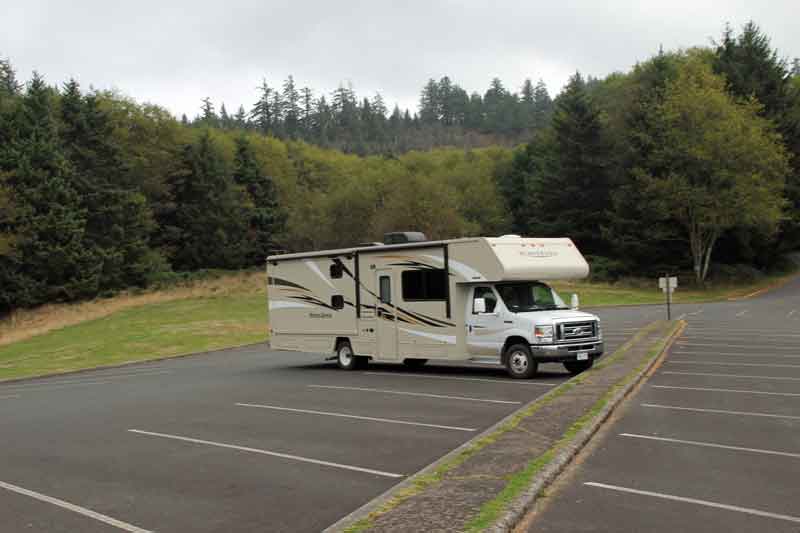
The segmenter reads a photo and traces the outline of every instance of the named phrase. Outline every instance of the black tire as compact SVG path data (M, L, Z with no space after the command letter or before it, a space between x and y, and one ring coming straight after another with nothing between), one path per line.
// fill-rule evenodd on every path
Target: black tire
M403 360L404 365L410 368L420 368L425 365L428 361L428 359L410 358Z
M574 361L564 362L563 364L565 368L569 373L573 375L577 375L589 369L593 366L593 359L582 361Z
M337 363L340 368L344 370L355 370L361 367L360 358L353 353L350 343L345 341L339 343L336 350L337 359Z
M529 346L522 344L515 344L508 347L506 351L505 358L507 372L512 378L519 379L527 379L533 377L536 373L538 369L538 364L533 358Z

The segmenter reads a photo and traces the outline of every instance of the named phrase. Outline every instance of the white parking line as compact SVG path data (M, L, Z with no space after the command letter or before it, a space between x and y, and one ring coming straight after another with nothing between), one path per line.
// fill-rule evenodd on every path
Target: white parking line
M711 355L751 357L764 357L787 358L800 358L800 355L786 354L765 354L761 353L757 354L749 353L719 352L707 352L685 351L673 351L672 354L679 355L690 355L694 356Z
M10 389L19 390L41 390L76 386L89 385L105 384L111 381L139 377L148 377L171 373L171 371L163 370L165 371L152 371L127 374L101 375L79 379L67 380L63 379L57 380L38 381L13 384L9 384L2 388L6 390Z
M682 346L697 346L735 348L739 348L747 350L751 350L758 349L759 351L770 350L790 350L797 351L799 346L785 345L772 345L761 343L754 347L742 346L740 343L735 345L731 344L705 343L699 343L683 341L677 341L675 345Z
M708 365L742 366L768 367L769 368L800 368L800 365L763 363L751 363L729 362L705 361L695 361L673 360L668 360L667 363L674 364L685 364Z
M703 413L722 414L761 417L785 419L800 420L800 416L781 415L765 413L725 410L704 408L694 408L677 406L673 406L657 404L642 403L641 406L651 408L655 408L673 410L677 410Z
M502 400L468 397L441 395L435 394L400 391L379 389L339 386L317 385L308 385L308 387L315 388L338 390L344 390L402 395L446 399L504 404L521 404L522 402L516 401Z
M259 404L239 403L234 404L238 406L282 411L300 413L355 419L378 422L398 424L450 430L469 432L475 432L476 428L470 428L435 424L383 418L363 416L341 413L291 408Z
M525 385L551 387L556 384L550 383L544 383L532 381L527 381L510 379L506 380L497 379L439 376L414 373L380 372L369 371L362 374L369 375L389 376L398 377L408 377L432 379L467 381L471 381L495 383L506 385Z
M85 508L70 503L65 501L36 492L14 485L0 481L0 488L44 502L76 513L93 519L131 533L152 533L149 531Z
M787 333L785 329L772 331L760 330L747 330L738 328L729 330L725 329L713 329L690 325L686 330L685 335L697 334L707 336L727 336L741 337L754 335L758 335L768 337L788 337L795 338L800 337L800 335Z
M749 379L779 380L790 381L800 381L800 377L769 376L759 375L722 374L716 373L685 372L679 371L661 371L660 374L681 375L698 376L723 377Z
M688 503L737 512L764 517L787 521L796 523L800 523L800 517L779 514L748 508L725 504L704 500L673 495L669 494L635 489L619 486L593 482L585 482L584 485L633 494L652 497L681 502Z
M404 477L404 475L337 463L314 459L305 457L259 449L205 440L182 436L132 429L127 430L133 433L164 438L198 444L202 444L216 447L248 452L292 460L302 462L366 473L372 474L385 477L396 478Z
M769 395L791 397L800 397L800 393L790 393L766 391L743 390L739 389L712 388L698 387L668 386L664 385L651 385L652 388L665 389L685 390L692 391L715 392L741 393L745 394L762 395Z
M699 446L736 451L740 451L796 458L800 458L800 453L794 453L778 451L726 445L706 442L686 440L646 435L625 433L621 433L620 436L656 441Z

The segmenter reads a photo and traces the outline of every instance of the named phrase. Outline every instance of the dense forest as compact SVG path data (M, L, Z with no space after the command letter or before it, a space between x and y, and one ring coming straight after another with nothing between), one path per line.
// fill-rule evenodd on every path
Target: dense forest
M190 121L185 115L181 117L182 124L197 127L252 131L287 140L302 140L320 146L360 155L378 154L389 155L415 150L424 150L443 145L471 148L489 145L512 146L530 138L532 134L547 125L553 108L553 102L543 81L534 84L527 78L518 93L509 91L500 79L494 78L483 96L476 91L470 94L446 76L437 81L431 78L421 91L418 112L403 111L396 105L390 114L380 92L371 98L359 98L351 85L342 85L332 92L329 100L323 95L316 97L312 89L305 87L299 89L290 75L278 89L263 81L259 88L259 99L248 112L243 105L232 116L222 102L218 112L210 97L202 100L200 113Z
M519 93L511 93L496 79L484 95L469 94L446 77L423 86L418 112L387 111L380 96L359 101L351 89L339 88L329 99L295 87L290 77L279 92L264 84L257 104L232 115L206 100L200 117L180 120L158 106L138 103L117 93L82 89L75 79L53 87L38 73L22 84L10 60L0 60L0 312L49 302L80 300L132 287L144 287L177 274L211 268L236 269L263 265L267 253L344 246L380 239L385 230L419 230L434 238L511 233L572 237L590 258L594 277L652 276L666 270L691 272L698 283L780 267L783 254L800 248L800 65L783 60L759 27L752 23L737 31L728 28L714 46L659 52L629 71L587 80L578 72L552 101L543 86L526 83Z

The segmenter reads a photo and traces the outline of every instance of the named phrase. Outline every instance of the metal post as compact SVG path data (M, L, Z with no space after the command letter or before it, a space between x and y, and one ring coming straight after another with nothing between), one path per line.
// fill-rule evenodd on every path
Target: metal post
M666 287L667 309L667 320L671 320L671 293L670 278L670 274L666 272L665 276L666 280Z

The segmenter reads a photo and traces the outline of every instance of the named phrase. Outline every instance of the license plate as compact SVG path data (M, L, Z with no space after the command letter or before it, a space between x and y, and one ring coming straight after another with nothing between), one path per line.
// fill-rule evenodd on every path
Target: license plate
M577 355L577 360L580 361L588 360L589 359L589 355L588 352L579 352Z

